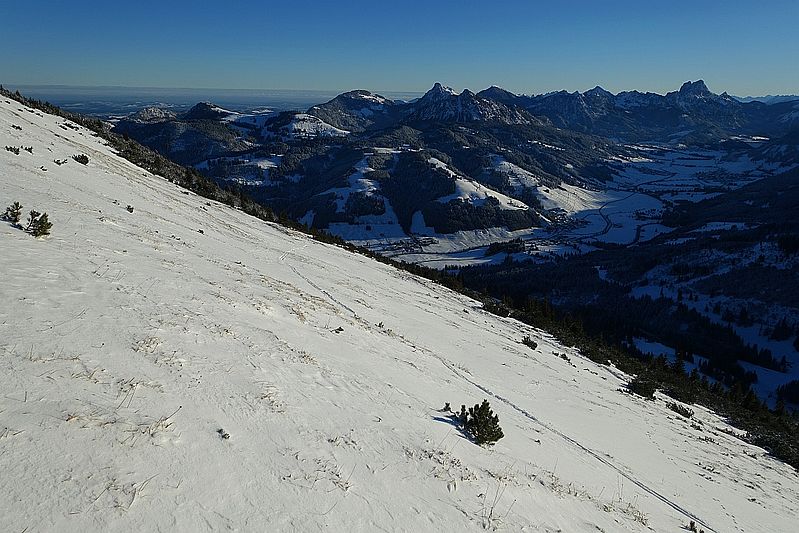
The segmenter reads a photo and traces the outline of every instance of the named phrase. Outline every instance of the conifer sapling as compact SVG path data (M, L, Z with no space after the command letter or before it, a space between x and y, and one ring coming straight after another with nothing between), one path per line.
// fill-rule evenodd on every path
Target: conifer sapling
M47 213L42 214L32 209L29 214L28 224L25 230L30 233L35 237L39 237L49 235L52 224L49 222Z
M14 203L8 206L3 217L14 225L18 225L21 218L22 205L18 202L14 202Z
M499 417L492 412L488 401L484 400L481 404L477 404L468 411L468 418L465 425L465 428L473 437L477 445L492 444L504 437L504 433L499 425Z

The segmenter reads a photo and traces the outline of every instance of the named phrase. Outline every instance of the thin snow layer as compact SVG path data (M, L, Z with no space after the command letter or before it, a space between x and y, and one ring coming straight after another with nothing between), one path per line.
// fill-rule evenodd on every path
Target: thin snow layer
M613 191L607 192L594 191L564 183L562 183L557 187L550 187L542 184L540 177L514 164L507 161L501 156L496 155L491 157L493 170L507 177L511 186L521 190L528 188L532 189L539 198L544 209L551 210L560 210L565 213L572 214L584 211L599 209L604 203L610 200Z
M390 201L382 195L379 182L370 179L365 176L373 170L368 164L369 155L365 155L365 157L355 165L353 174L349 175L347 187L328 189L323 194L335 193L337 212L344 213L351 194L358 193L382 198L385 210L381 215L364 215L356 217L358 224L340 223L330 223L327 231L346 240L358 243L369 242L376 239L401 239L407 237L400 224Z
M466 201L476 206L482 205L490 196L498 200L500 209L511 210L525 210L530 208L522 202L508 197L501 193L494 191L475 181L458 178L455 181L455 193L444 197L438 198L437 202L447 203L453 200L461 200Z
M453 200L463 200L477 206L484 204L488 197L492 197L498 200L500 209L511 210L526 210L530 208L527 205L520 201L493 190L477 182L460 177L454 172L443 162L435 158L429 158L428 162L440 168L444 169L454 178L455 184L455 193L440 198L436 201L443 203L447 203Z
M422 279L193 195L123 160L87 131L58 128L63 121L0 99L0 145L32 146L34 153L0 151L0 195L51 215L53 235L37 240L4 222L0 227L3 256L0 316L0 514L6 531L406 530L473 530L502 527L509 531L677 531L692 519L706 531L792 531L799 511L799 480L794 470L733 436L719 417L696 407L695 426L666 408L662 396L652 403L617 391L628 378L611 367L595 365L540 331L483 312L476 302ZM478 402L489 398L507 436L490 449L480 448L463 437L440 408ZM86 167L69 158L78 152L90 156ZM536 350L519 343L526 334L538 343Z
M636 145L630 147L647 156L628 159L618 158L614 159L621 163L614 180L616 186L630 190L637 190L657 196L662 199L674 201L681 200L699 201L716 195L710 191L722 189L731 190L771 175L781 169L779 164L754 161L745 156L732 158L724 151L703 150L660 146Z
M293 135L303 137L339 137L349 135L348 131L337 128L312 115L302 113L294 116L294 117L287 127L288 132Z

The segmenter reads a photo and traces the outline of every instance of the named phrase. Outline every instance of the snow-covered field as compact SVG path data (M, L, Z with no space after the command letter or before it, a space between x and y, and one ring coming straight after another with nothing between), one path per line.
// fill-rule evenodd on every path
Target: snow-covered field
M614 179L613 186L627 190L641 191L669 202L684 200L696 202L716 195L721 190L731 190L788 169L782 168L778 164L752 160L745 155L733 156L724 151L689 148L673 146L635 145L629 147L640 152L641 156L623 162Z
M63 121L0 98L0 145L33 147L33 153L0 151L0 199L49 213L54 234L39 240L3 222L0 297L0 512L4 531L315 531L449 531L493 529L512 531L678 531L692 520L709 532L793 532L799 510L799 478L794 470L733 436L720 418L698 407L693 421L667 410L662 396L652 403L618 392L627 378L612 367L597 366L542 332L483 312L474 301L408 274L193 195L121 159L87 130L58 127ZM440 409L445 402L473 404L488 398L507 436L488 450L464 438ZM535 351L519 342L527 334L539 343ZM70 159L80 152L90 157L86 167Z

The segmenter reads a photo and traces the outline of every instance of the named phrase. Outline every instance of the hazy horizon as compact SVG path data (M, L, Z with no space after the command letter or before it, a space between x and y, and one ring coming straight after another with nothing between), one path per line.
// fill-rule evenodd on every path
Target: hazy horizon
M323 96L332 98L346 92L356 90L365 90L395 99L407 99L421 96L436 83L451 87L444 81L435 81L430 83L426 89L418 91L401 91L374 89L362 87L353 87L337 89L268 88L233 88L211 87L179 87L157 86L94 85L46 84L14 83L8 83L0 81L0 85L12 90L19 90L23 92L28 89L56 91L60 90L75 91L140 91L144 92L157 91L196 93L234 94L239 93L253 96L261 93L268 96L283 94L295 96L305 94L310 98ZM627 91L651 92L662 95L679 90L683 83L704 80L711 92L719 94L726 92L733 96L741 98L752 98L790 96L799 96L799 90L793 92L760 94L740 94L734 93L722 87L713 87L705 80L699 78L691 80L686 79L678 83L672 88L663 92L645 91L636 87L632 87L610 92L616 94ZM510 91L519 94L523 94L532 96L565 90L570 93L577 92L583 93L598 86L607 90L607 88L597 83L583 88L571 90L565 88L543 93ZM458 92L469 90L476 92L495 86L505 89L502 85L496 83L482 87L468 87L454 88Z
M420 93L438 80L459 90L467 87L475 91L495 84L516 93L539 94L559 90L584 91L598 85L614 93L632 89L662 94L674 90L684 81L704 79L711 90L744 96L799 93L799 69L795 68L799 39L794 38L799 1L775 0L752 6L711 0L698 3L678 0L667 6L623 0L604 2L575 1L564 5L514 0L488 6L446 1L433 3L410 0L400 6L354 0L341 5L301 0L289 4L269 1L253 4L237 0L202 6L183 0L166 3L142 0L133 8L123 4L93 5L34 0L4 7L4 31L0 41L10 53L0 56L0 75L7 84L61 86L187 88L234 90L256 89L335 92L358 88L379 92Z

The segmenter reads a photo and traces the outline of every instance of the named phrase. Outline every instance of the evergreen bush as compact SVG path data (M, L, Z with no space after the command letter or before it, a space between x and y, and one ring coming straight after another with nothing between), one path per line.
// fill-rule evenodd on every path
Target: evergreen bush
M22 206L19 202L15 202L7 207L3 218L11 223L16 226L18 225L21 218Z
M667 407L676 413L686 418L690 418L694 415L694 411L691 409L683 406L674 402L667 402Z
M628 391L648 399L653 399L656 388L656 384L652 382L636 376L627 386Z
M522 339L522 343L527 346L534 350L538 347L537 343L533 340L532 340L530 336L526 336Z
M76 154L78 155L73 155L73 158L75 161L84 165L87 165L89 161L89 157L87 155L83 154Z
M460 418L466 432L472 436L476 444L481 445L485 444L490 445L503 438L504 434L499 424L499 417L492 412L488 401L484 400L481 404L477 404L469 409L467 414L465 410L465 406L462 406Z
M47 213L41 214L34 210L31 209L28 220L28 224L25 230L35 237L39 237L49 235L53 224L49 222Z

